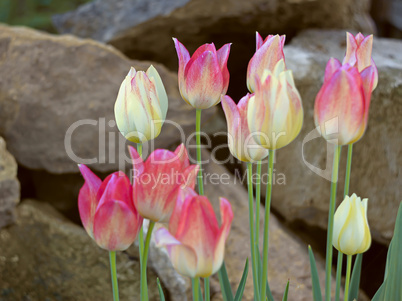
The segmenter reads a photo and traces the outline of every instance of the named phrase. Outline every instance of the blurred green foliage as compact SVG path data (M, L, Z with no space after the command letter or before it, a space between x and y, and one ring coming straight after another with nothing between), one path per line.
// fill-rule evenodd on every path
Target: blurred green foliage
M51 32L55 32L55 28L53 27L51 19L52 15L73 10L80 5L90 1L91 0L0 0L0 22L12 25L22 25L39 29Z

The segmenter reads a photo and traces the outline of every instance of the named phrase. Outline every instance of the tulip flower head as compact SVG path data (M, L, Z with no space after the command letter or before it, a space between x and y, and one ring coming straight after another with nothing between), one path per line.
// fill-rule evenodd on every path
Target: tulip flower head
M278 35L268 35L264 41L258 32L256 32L256 51L249 63L247 71L247 86L250 92L253 93L255 92L257 83L256 84L257 78L262 78L265 69L273 72L276 65L280 60L285 59L283 51L285 40L285 35L280 36Z
M151 65L146 72L141 71L137 71L132 67L120 87L115 105L115 116L117 127L126 139L136 143L142 143L154 139L159 135L167 113L168 105L168 98L162 81L156 69Z
M158 246L165 246L174 267L178 272L186 276L193 277L208 277L219 270L223 262L225 243L229 233L233 216L231 205L226 199L220 197L220 208L222 225L219 227L213 208L207 197L198 195L189 187L182 189L177 199L177 203L174 210L169 223L169 231L165 228L160 228L155 233L155 239Z
M155 222L167 223L175 206L178 193L181 186L194 188L196 178L198 171L198 165L190 165L187 152L182 143L174 152L162 149L158 149L151 153L147 160L144 162L135 149L130 146L129 151L133 161L133 177L134 203L137 209L142 216Z
M254 139L252 134L249 129L247 121L247 109L250 98L252 95L248 94L243 97L237 105L235 103L229 96L222 96L221 99L222 106L226 117L228 130L228 143L231 154L238 159L245 162L250 162L259 161L265 158L268 154L268 150L265 149L257 144Z
M285 70L284 60L280 60L276 65L273 71L265 70L261 78L256 75L256 89L255 94L249 101L247 116L249 130L253 135L256 142L264 148L272 150L282 148L294 140L300 132L303 121L303 109L300 95L295 86L291 70Z
M370 66L365 68L360 74L357 68L347 64L343 65L336 59L331 58L327 64L325 72L324 83L316 97L314 112L315 123L323 137L330 142L340 145L345 145L353 143L359 140L363 135L367 125L369 108L372 88L375 78L374 67Z
M336 211L334 217L333 246L341 252L347 255L353 255L367 251L371 244L371 236L367 218L367 203L368 199L364 199L362 200L354 194L350 197L345 195L345 198Z
M219 103L222 94L226 94L229 83L229 74L227 64L231 44L226 44L217 51L214 44L205 44L199 47L194 53L191 58L188 51L183 44L179 42L176 38L173 38L179 61L178 79L180 92L183 99L192 106L197 109L207 109Z
M372 91L376 88L378 81L378 72L375 64L372 58L373 34L365 37L360 33L355 36L348 32L347 33L347 48L345 56L343 60L343 64L348 64L351 66L356 66L361 73L366 67L373 66L374 79L372 85Z
M79 165L79 168L85 180L85 182L79 193L78 202L80 216L84 227L91 238L102 248L110 251L125 250L134 242L142 225L143 218L138 213L133 203L132 196L132 187L127 176L120 172L116 172L110 175L102 182L89 168L84 165Z

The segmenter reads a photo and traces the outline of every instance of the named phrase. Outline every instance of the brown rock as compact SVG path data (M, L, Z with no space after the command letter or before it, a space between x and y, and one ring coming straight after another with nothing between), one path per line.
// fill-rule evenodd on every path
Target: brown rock
M19 203L20 199L20 184L17 178L17 164L14 158L6 149L6 144L3 138L0 136L0 228L1 228L14 222L15 220L15 206Z
M82 228L67 221L56 212L50 206L32 201L24 201L18 208L17 223L9 228L0 230L0 271L1 279L0 284L1 300L7 301L24 300L72 300L76 301L100 300L112 300L108 252L98 247L91 239ZM140 269L138 259L130 257L124 252L118 252L117 261L119 288L121 300L139 299L140 283ZM157 290L149 290L150 300L159 300ZM148 273L149 283L156 280L156 274L149 268Z
M25 28L0 25L0 133L7 140L9 149L19 163L30 169L42 169L54 174L79 172L76 163L86 163L96 170L104 172L124 168L125 163L129 163L126 142L115 126L114 117L114 105L120 84L131 66L139 70L146 70L151 63L128 60L112 47L88 40L83 40L69 36L55 36ZM144 147L145 155L149 146L164 147L182 139L181 134L175 123L182 127L184 135L194 130L195 113L192 107L185 103L180 97L177 82L177 76L159 64L155 64L165 85L169 99L169 108L166 122L159 137ZM214 107L204 114L203 121L208 122L216 111ZM74 131L76 122L85 123ZM94 158L93 163L82 160ZM69 143L69 132L71 139Z
M90 38L110 43L131 57L151 59L162 62L170 67L177 67L177 59L171 38L174 35L192 50L206 42L217 42L222 43L232 42L236 45L241 45L248 40L254 46L253 34L256 30L268 33L285 33L291 36L303 29L314 27L325 28L349 28L372 32L374 27L368 13L370 5L370 1L341 0L336 2L321 0L316 1L306 0L283 1L277 0L268 1L262 0L245 1L227 0L216 1L194 0L173 0L163 1L151 0L129 1L98 0L83 5L74 11L52 17L57 30L62 33L70 33L81 37Z

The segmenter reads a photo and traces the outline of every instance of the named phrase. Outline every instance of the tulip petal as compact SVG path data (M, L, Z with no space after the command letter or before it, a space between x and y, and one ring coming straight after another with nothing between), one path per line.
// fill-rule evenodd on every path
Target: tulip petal
M192 104L192 106L198 109L206 109L216 104L220 100L220 96L223 90L223 76L215 53L211 51L207 51L202 53L199 57L194 60L191 58L185 69L185 75L184 73L185 80L186 92L188 97L188 101Z
M97 244L102 248L111 251L119 251L126 250L135 240L142 223L138 223L138 218L125 202L110 199L106 201L97 209L94 220L94 238Z
M180 273L184 275L192 278L196 276L197 272L197 257L195 251L190 247L183 244L170 234L168 230L164 228L159 228L155 233L155 240L158 247L165 246L167 250L172 263L175 269Z
M230 51L231 45L231 43L227 44L226 44L220 48L217 52L217 57L219 65L220 66L223 78L223 89L221 93L222 94L226 94L229 84L230 75L227 67L227 63Z
M131 146L128 146L130 155L132 159L133 167L133 179L138 177L139 176L144 172L144 163L141 157L135 148Z
M192 199L192 198L197 196L197 195L193 188L189 187L181 187L178 193L174 210L173 211L171 217L169 221L169 230L172 234L176 236L180 223L184 223L186 219L186 217L187 211L183 210L186 199L188 198ZM188 206L188 202L187 201L186 206Z
M97 193L102 183L102 181L86 166L80 163L78 166L82 175L83 175L85 182L80 190L78 198L78 207L81 220L85 229L90 237L93 238L93 221L99 199L97 199Z
M352 66L355 65L357 61L356 56L356 51L358 46L357 42L355 38L351 33L348 32L346 33L347 37L347 48L345 56L343 60L343 64L347 63Z
M182 165L183 170L184 169L191 165L190 164L187 151L184 144L182 142L176 149L174 152L174 153L178 158Z
M194 189L196 181L198 175L199 167L198 165L190 165L190 166L186 168L183 172L181 184L182 184L182 186L190 187L190 188Z
M178 57L179 63L178 77L180 92L185 92L184 85L184 73L185 67L189 60L190 60L190 56L188 51L185 46L181 43L175 38L173 38L173 39ZM187 99L186 95L181 94L184 99Z
M168 106L168 97L164 86L161 78L159 74L153 65L151 65L148 69L146 73L147 75L153 83L156 89L157 97L158 98L161 109L161 115L163 122L165 119L167 114Z
M256 34L256 51L262 46L264 41L263 40L261 36L257 31Z
M358 197L354 193L351 197L347 196L346 195L344 199L336 210L334 217L333 239L333 243L334 247L338 250L340 250L340 243L339 239L344 225L345 225L346 221L349 217L349 209L351 205L351 199Z
M326 66L325 72L324 81L325 82L331 79L332 76L341 66L342 65L338 59L334 58L330 58Z
M220 208L222 224L221 226L219 235L215 249L214 256L213 270L212 273L213 274L219 270L222 264L224 256L225 243L229 234L231 225L233 218L233 212L230 204L228 200L224 198L220 198Z
M358 42L358 47L356 51L356 55L357 65L359 72L360 72L365 68L371 65L371 59L373 43L373 35L370 35L365 38L361 35L363 38L362 42Z
M202 277L207 277L212 274L215 249L219 232L219 228L212 205L209 202L205 196L197 196L192 198L186 198L183 207L183 212L187 212L184 222L179 223L175 237L185 245L191 245L197 255L197 276Z

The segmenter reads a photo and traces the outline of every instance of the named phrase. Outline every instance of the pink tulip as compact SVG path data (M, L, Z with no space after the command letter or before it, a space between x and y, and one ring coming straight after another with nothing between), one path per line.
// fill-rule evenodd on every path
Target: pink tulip
M363 135L367 125L372 86L375 80L375 70L373 66L369 66L359 73L357 67L353 67L348 64L342 65L337 59L331 58L327 64L325 74L324 83L316 97L314 113L315 123L319 128L322 136L327 140L339 145L345 145L353 143L360 139Z
M141 227L143 219L138 213L133 204L132 195L132 187L127 176L120 172L116 172L110 175L102 182L89 168L84 165L79 165L79 168L85 180L84 184L80 191L78 199L78 204L81 220L89 236L102 248L111 251L126 250L135 240Z
M283 51L285 40L285 35L280 36L278 35L268 35L264 41L258 32L256 32L256 51L249 63L247 71L247 86L250 92L254 94L256 87L256 78L262 78L265 69L273 72L276 65L281 59L285 59Z
M169 230L162 228L158 229L155 234L155 239L158 246L165 246L167 250L172 263L175 269L182 274L191 277L207 277L213 274L219 270L223 261L225 244L227 238L230 230L233 214L230 203L225 198L220 198L220 208L222 225L219 227L214 211L207 197L198 195L191 189L187 187L181 190L174 210L169 223Z
M268 150L265 149L257 144L254 139L252 134L249 129L247 121L247 109L249 101L252 95L248 94L242 98L236 106L235 102L228 96L222 96L221 99L223 109L226 117L228 130L228 143L231 154L238 159L245 162L260 161L268 155Z
M227 66L227 62L229 55L231 44L226 44L217 51L214 44L205 44L201 46L196 50L191 58L187 49L175 38L173 38L175 45L179 61L179 68L178 75L179 87L182 98L190 105L197 109L207 109L219 103L221 94L226 94L229 83L229 74Z
M345 56L342 64L348 64L357 67L359 72L361 72L366 68L370 66L373 67L374 79L372 86L372 91L376 88L378 81L378 71L374 62L372 58L373 34L365 37L360 33L355 36L348 32L347 33L347 48Z
M173 152L167 150L159 149L155 150L144 163L141 157L133 147L128 147L133 161L133 175L134 203L137 209L142 216L155 222L167 223L174 208L179 190L181 186L194 188L196 178L198 171L198 165L190 165L187 152L183 144L182 144Z

